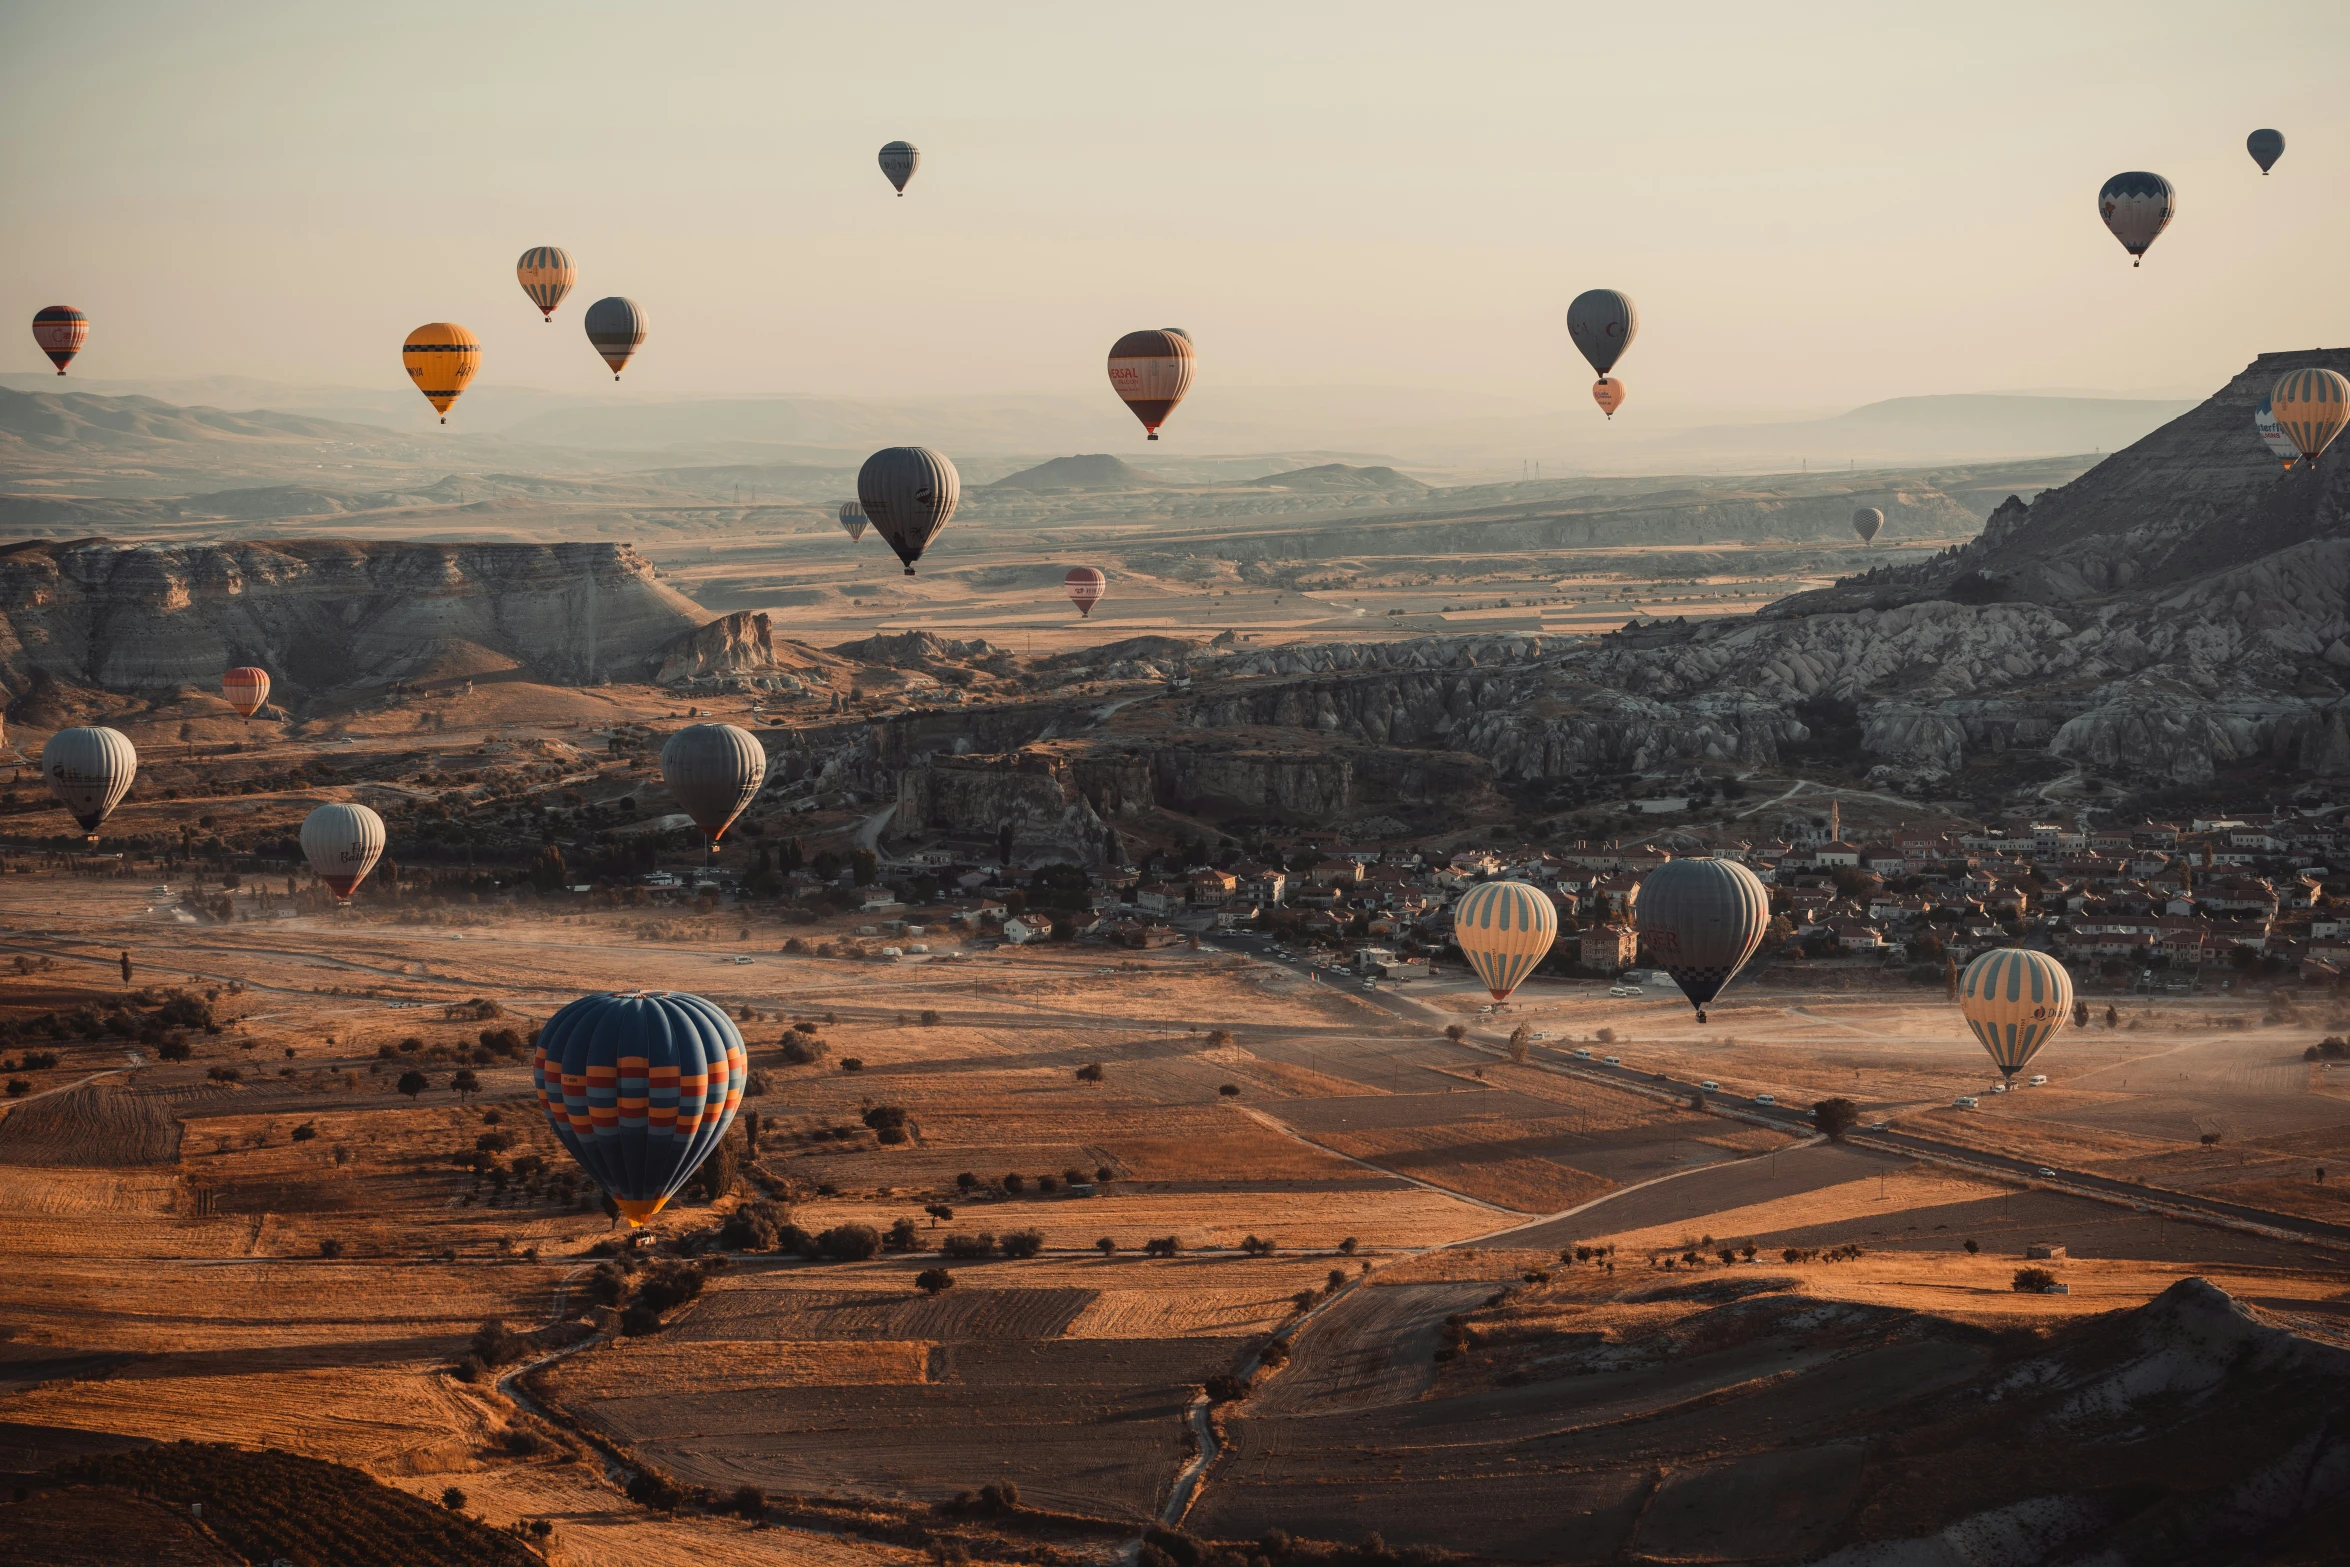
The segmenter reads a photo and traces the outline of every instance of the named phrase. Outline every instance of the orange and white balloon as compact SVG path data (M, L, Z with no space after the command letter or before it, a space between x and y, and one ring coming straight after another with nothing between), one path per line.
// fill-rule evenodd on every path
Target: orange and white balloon
M1627 395L1624 383L1619 379L1609 376L1603 376L1594 385L1592 390L1595 402L1611 420L1614 412L1623 405Z
M251 665L228 670L221 681L223 698L244 717L250 718L266 704L271 686L270 678L265 670Z

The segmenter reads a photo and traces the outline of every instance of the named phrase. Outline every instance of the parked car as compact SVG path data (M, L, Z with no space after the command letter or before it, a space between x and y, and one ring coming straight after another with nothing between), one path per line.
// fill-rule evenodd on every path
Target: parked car
M1704 1090L1711 1091L1719 1091L1719 1083L1713 1080L1705 1080L1700 1083L1699 1087Z
M2027 1086L2032 1087L2045 1086L2049 1080L2045 1074L2034 1074L2028 1080Z
M1592 1052L1587 1048L1576 1048L1573 1053L1575 1058L1583 1060L1588 1060L1592 1059Z
M1754 1096L1754 1103L1763 1106L1776 1106L1775 1094L1763 1093Z
M1603 1063L1613 1066L1620 1066L1621 1062L1620 1058L1614 1055L1610 1055L1603 1058Z
M1967 1110L1973 1110L1978 1108L1978 1099L1974 1096L1960 1096L1952 1101L1952 1107Z

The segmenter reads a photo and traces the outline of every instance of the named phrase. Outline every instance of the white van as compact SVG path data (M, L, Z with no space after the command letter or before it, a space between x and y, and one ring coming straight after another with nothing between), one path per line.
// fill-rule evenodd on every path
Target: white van
M2032 1087L2044 1086L2049 1082L2046 1074L2034 1074L2028 1080L2027 1086Z
M1990 1085L1989 1092L1995 1095L2003 1094L2009 1091L2008 1084L2004 1081Z
M1952 1107L1964 1110L1974 1110L1980 1106L1976 1096L1960 1096L1952 1101Z
M1587 1061L1592 1059L1592 1052L1587 1048L1578 1048L1573 1051L1574 1058Z
M1704 1090L1711 1091L1719 1091L1719 1083L1713 1080L1705 1080L1700 1083L1699 1087Z
M1603 1058L1603 1064L1607 1064L1613 1066L1621 1066L1620 1056L1610 1055Z
M1776 1103L1775 1095L1768 1093L1755 1095L1753 1102L1758 1105L1771 1107L1775 1107Z

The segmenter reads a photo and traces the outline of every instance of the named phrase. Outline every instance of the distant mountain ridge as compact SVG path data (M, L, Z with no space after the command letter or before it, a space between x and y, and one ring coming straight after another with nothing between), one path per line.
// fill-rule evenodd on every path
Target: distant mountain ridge
M1172 482L1138 470L1114 455L1097 453L1056 458L1007 476L983 488L1002 490L1132 490L1173 487Z

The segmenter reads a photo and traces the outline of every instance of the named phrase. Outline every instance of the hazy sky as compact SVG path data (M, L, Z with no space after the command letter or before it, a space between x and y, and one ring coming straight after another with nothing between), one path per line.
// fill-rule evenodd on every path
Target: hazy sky
M217 374L404 387L397 345L419 322L456 319L485 340L485 380L587 392L611 383L580 335L582 307L607 292L636 298L652 333L619 394L1100 392L1107 343L1133 326L1184 325L1201 343L1204 387L1370 383L1484 391L1591 415L1562 310L1584 286L1621 287L1639 303L1641 335L1621 365L1634 409L1816 409L1917 392L2049 388L2198 394L2263 349L2350 343L2350 118L2342 90L2350 4L1885 5L1069 4L144 4L8 2L0 8L0 234L1 368L41 368L24 321L52 301L88 309L95 336L76 371L97 378ZM2108 174L2142 167L2170 178L2181 210L2138 272L2096 219L2094 196ZM549 329L513 281L515 256L540 242L569 248L583 280ZM874 163L893 136L919 144L924 167L899 201ZM2258 125L2284 130L2288 154L2263 180L2242 143Z

